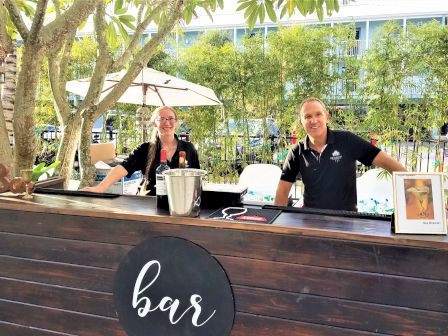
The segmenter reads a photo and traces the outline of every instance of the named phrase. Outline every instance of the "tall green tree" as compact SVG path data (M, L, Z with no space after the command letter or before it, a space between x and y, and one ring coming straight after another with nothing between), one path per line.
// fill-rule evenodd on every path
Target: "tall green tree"
M409 130L406 124L406 111L410 105L409 105L403 89L409 81L413 68L409 66L412 59L412 51L409 47L408 41L402 27L396 22L390 22L382 27L373 41L371 48L368 49L363 60L363 69L365 73L363 92L365 102L368 109L368 114L366 120L367 126L379 136L381 141L387 143L393 140L405 140Z
M416 129L425 129L431 132L434 128L440 130L443 125L448 123L448 70L446 64L448 64L448 27L433 21L420 26L412 25L408 27L408 36L409 42L413 51L413 71L414 77L417 75L421 78L417 92L421 94L422 98L414 113L413 119L418 122L418 126L413 127ZM440 132L439 130L436 150L436 170L442 170L442 161L440 149Z

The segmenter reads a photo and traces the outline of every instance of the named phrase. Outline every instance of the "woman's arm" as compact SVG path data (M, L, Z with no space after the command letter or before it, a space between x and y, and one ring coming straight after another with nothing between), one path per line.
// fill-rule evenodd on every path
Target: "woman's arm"
M112 185L116 182L119 181L128 174L127 170L122 166L118 165L111 169L111 170L104 179L104 180L99 183L98 185L91 187L86 187L82 189L82 191L97 192L104 192Z

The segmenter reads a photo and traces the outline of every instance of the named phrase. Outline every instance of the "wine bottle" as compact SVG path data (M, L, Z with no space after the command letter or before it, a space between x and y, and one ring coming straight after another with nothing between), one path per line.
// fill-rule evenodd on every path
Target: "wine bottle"
M180 170L182 168L186 168L186 152L184 151L180 151L179 154L179 166Z
M165 149L161 149L160 156L160 165L156 169L156 207L162 209L169 210L168 196L166 182L165 177L162 173L171 168L167 164L167 153Z

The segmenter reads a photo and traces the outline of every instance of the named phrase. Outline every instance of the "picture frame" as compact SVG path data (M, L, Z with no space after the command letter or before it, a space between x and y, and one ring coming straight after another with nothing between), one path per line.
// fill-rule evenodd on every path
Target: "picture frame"
M395 233L414 234L447 234L447 229L446 214L443 184L443 173L438 173L393 172L393 183L394 205L395 211L394 215L395 223Z

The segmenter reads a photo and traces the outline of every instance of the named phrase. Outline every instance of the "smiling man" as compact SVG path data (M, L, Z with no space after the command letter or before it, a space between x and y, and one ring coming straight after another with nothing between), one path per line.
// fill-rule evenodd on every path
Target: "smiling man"
M284 165L282 174L276 191L275 205L283 206L287 205L289 192L299 173L305 186L304 195L304 206L307 207L356 211L357 198L356 191L356 161L359 161L365 165L369 166L373 164L389 171L407 171L404 167L397 161L378 148L356 135L347 131L332 131L327 126L330 116L323 102L316 98L308 98L302 102L298 109L300 121L307 134L305 140L295 145L290 151Z

